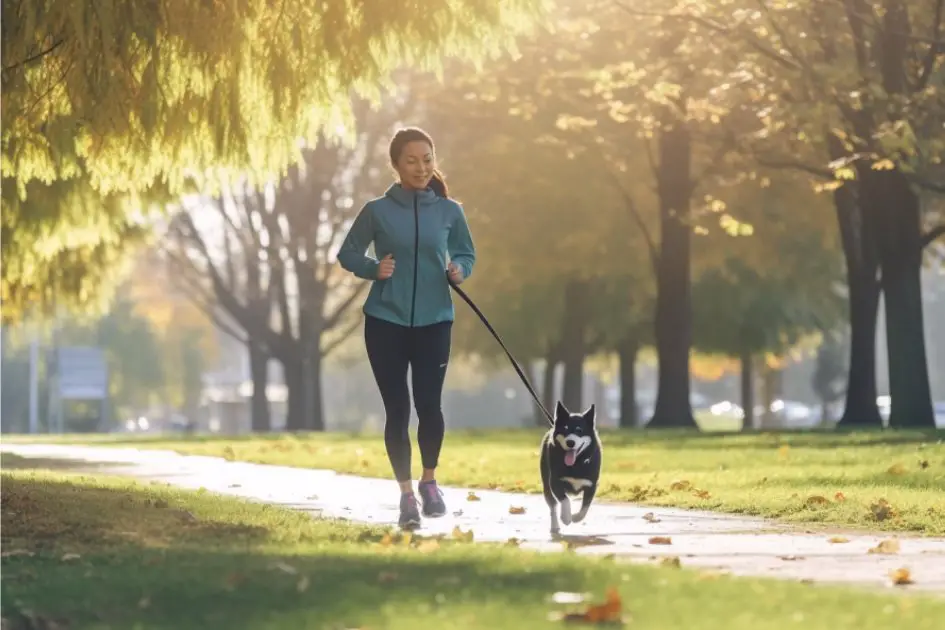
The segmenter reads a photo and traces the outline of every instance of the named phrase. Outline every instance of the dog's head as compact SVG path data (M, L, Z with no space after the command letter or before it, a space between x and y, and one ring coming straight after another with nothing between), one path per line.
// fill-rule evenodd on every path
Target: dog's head
M555 423L553 431L553 439L556 445L564 451L564 464L571 467L577 462L579 457L589 455L597 446L597 438L595 426L595 408L593 404L585 411L581 413L572 413L566 409L562 403L558 401L555 412Z

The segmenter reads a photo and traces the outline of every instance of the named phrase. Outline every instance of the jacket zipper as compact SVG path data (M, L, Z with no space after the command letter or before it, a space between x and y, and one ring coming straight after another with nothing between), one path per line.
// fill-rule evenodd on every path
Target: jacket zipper
M410 328L414 327L417 290L418 270L419 246L419 235L418 196L415 192L414 199L415 238L414 249L413 290L410 323Z

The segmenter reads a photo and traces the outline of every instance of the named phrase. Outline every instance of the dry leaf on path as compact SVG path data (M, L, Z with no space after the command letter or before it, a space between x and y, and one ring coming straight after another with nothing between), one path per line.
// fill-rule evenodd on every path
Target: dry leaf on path
M522 507L514 506L510 506L509 510L509 514L516 515L521 515L526 513L526 508Z
M691 489L692 485L688 480L678 480L673 482L670 486L671 490L683 491Z
M900 550L900 542L896 539L887 539L882 541L875 547L869 549L868 554L897 554Z
M708 499L712 496L709 491L698 489L693 489L693 495L699 498L704 499Z
M466 501L471 502L476 502L481 501L480 497L473 492L471 490L467 495Z
M834 536L828 539L828 543L836 544L849 543L851 539L841 536Z
M658 545L671 545L672 541L671 537L665 536L655 536L648 539L649 544Z
M647 512L649 513L644 514L642 518L646 521L650 523L658 523L662 520L655 516L655 514L651 512Z
M806 559L802 556L792 555L787 555L785 556L779 556L779 559L785 561L795 561L802 560Z
M834 496L835 501L839 502L843 502L847 499L846 498L843 492L837 491Z
M908 585L915 583L912 579L910 569L903 567L889 573L893 585Z

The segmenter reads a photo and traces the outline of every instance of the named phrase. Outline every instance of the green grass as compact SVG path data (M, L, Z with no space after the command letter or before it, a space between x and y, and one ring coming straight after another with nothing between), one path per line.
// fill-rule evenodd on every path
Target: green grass
M609 431L602 434L605 449L600 498L667 506L678 506L778 518L787 521L938 535L945 534L945 431L915 432L801 433L769 434L711 434ZM307 434L220 438L214 437L135 439L119 436L65 436L61 440L176 450L181 453L218 456L233 460L303 467L327 468L342 472L385 478L391 475L380 435ZM448 432L437 477L445 484L528 492L540 492L537 445L541 431Z
M809 630L842 628L931 630L945 625L945 601L939 598L761 580L738 579L670 568L626 565L615 559L594 559L569 553L543 555L509 547L451 541L397 540L385 546L383 530L334 521L315 520L302 513L195 492L101 476L87 476L44 470L7 470L2 476L2 588L4 628L141 629L385 628L395 630L478 628L529 630L562 626L548 616L561 608L548 600L557 591L588 593L598 602L608 587L617 587L631 629L765 630L803 626Z

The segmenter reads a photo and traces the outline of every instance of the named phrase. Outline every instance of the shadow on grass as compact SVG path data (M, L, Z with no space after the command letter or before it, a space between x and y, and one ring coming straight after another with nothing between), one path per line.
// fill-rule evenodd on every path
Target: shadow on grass
M380 531L270 511L204 495L191 495L187 503L176 505L171 491L148 486L106 487L91 481L29 478L7 474L3 481L3 572L4 628L136 627L139 622L146 628L383 627L395 609L409 616L421 609L433 617L444 603L459 604L458 614L476 615L484 609L512 611L523 601L542 601L549 593L574 585L575 575L560 571L553 558L540 558L525 571L507 552L447 543L436 553L374 545Z
M118 462L100 462L89 460L82 460L36 457L25 457L3 451L0 455L0 469L7 470L52 470L64 472L88 472L106 472L106 469L126 465Z

